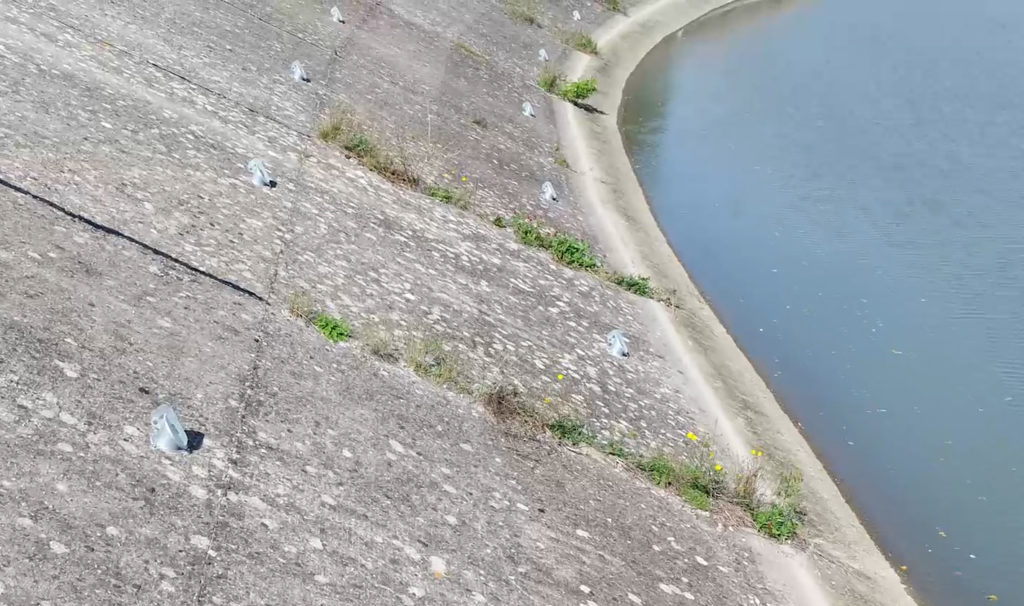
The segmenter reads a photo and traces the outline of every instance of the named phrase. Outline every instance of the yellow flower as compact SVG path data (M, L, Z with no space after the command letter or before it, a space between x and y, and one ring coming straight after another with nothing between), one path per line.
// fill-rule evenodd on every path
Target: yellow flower
M709 458L713 458L714 454L713 452L709 452L708 454Z
M461 181L463 182L467 181L467 177L463 176L462 178L461 176Z
M563 379L563 374L559 373L556 377L559 381Z
M757 451L755 449L751 449L750 452L750 454L756 456Z
M691 440L693 441L697 441L698 439L696 435L691 432L687 432L686 437Z
M761 457L763 454L763 452L759 450L756 452L756 456L759 457Z
M714 466L714 470L716 471L720 471L722 470L722 466L721 464L717 464Z
M899 568L900 571L903 572L907 571L907 566L905 565L901 565Z
M545 397L544 399L544 403L550 403L550 401L551 401L549 397Z

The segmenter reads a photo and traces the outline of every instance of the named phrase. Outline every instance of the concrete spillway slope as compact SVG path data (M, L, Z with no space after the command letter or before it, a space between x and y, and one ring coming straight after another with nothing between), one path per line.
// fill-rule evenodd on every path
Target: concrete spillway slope
M551 101L534 86L537 48L562 56L548 29L518 26L493 2L341 2L346 24L331 21L328 7L313 1L15 2L0 5L0 452L0 604L626 603L806 604L784 570L799 554L694 510L610 459L564 448L545 435L509 435L469 396L442 389L364 351L358 336L384 330L403 342L430 337L444 341L470 385L516 383L539 405L545 397L583 417L597 433L640 451L688 452L687 431L708 435L692 379L677 369L645 321L652 303L556 263L480 217L534 212L562 229L583 233L586 224L556 158ZM356 114L381 144L400 149L424 180L472 189L473 209L463 212L389 183L315 137L318 122L339 105ZM148 415L156 400L174 402L189 428L204 432L203 447L191 455L167 456L148 449ZM299 291L354 324L356 343L333 345L288 313L288 298ZM629 334L633 355L625 361L607 356L603 336L615 327ZM251 158L263 158L279 186L253 188L244 167ZM570 27L569 8L551 5L543 18ZM292 61L302 61L313 81L295 83L287 72ZM536 194L547 179L562 195L548 204ZM608 14L589 5L581 26L593 26ZM539 108L536 120L519 113L524 99ZM447 570L436 578L437 557Z

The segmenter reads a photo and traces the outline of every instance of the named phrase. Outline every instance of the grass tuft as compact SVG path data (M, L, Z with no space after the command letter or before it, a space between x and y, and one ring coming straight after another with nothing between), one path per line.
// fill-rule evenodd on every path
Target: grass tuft
M300 292L290 294L288 302L289 314L294 317L309 322L311 322L316 313L313 298L306 293Z
M386 332L382 330L378 330L367 335L365 341L365 345L370 354L385 362L392 363L397 362L399 357L396 350L392 337Z
M536 0L504 0L503 5L503 9L506 15L514 21L528 25L540 27L540 23L538 13L538 4Z
M634 463L635 467L657 486L664 488L672 488L686 501L698 509L709 510L713 499L724 495L727 488L724 474L710 462L679 462L665 455L658 455L637 459Z
M525 245L548 250L556 260L570 267L588 270L596 269L600 264L599 258L591 252L589 243L574 236L562 233L549 233L540 223L518 215L512 218L512 228L518 240Z
M573 445L589 444L593 444L596 439L595 435L589 431L582 420L568 417L559 417L547 423L546 428L558 439Z
M620 0L604 0L604 4L607 9L616 12L623 12Z
M628 275L616 273L610 273L607 278L610 282L636 295L648 298L653 297L653 289L650 283L650 278L631 274Z
M563 43L583 53L594 55L598 55L598 48L596 43L590 35L582 31L566 32L562 38Z
M715 469L709 461L702 459L698 463L690 462L683 463L678 469L678 483L685 487L700 491L710 498L716 498L722 496L726 492L727 484L724 473Z
M410 168L404 159L394 155L376 150L375 152L361 159L366 167L391 182L414 190L419 184L419 178Z
M351 329L349 323L343 318L335 317L321 311L312 319L312 323L326 339L334 343L346 341L351 337Z
M498 215L493 218L491 222L494 226L498 228L503 229L507 227L506 221L504 217L500 215Z
M802 523L802 516L794 505L785 503L781 504L773 503L759 508L751 512L753 522L758 531L774 539L781 541L791 540L797 533Z
M570 235L559 233L550 238L546 246L557 260L568 266L583 269L593 269L599 266L598 258L590 251L589 244L585 241Z
M572 103L577 104L582 102L594 94L597 90L597 82L595 78L587 78L563 84L557 93L559 97Z
M357 159L367 168L395 184L415 189L419 184L419 178L409 167L403 158L383 150L373 143L369 135L361 130L349 114L341 110L333 110L323 119L318 127L317 136L326 143L340 146Z
M733 501L738 505L749 511L754 509L758 502L758 485L761 469L759 465L753 465L738 474L734 483L733 490Z
M563 78L562 74L550 67L544 66L538 76L537 84L540 88L549 93L554 94L558 91L560 83L562 82Z
M423 377L428 378L437 384L442 385L457 384L459 372L458 365L458 358L452 353L445 350L441 341L433 339L412 343L406 353L406 361L415 373Z
M333 110L328 116L321 121L318 127L317 135L320 140L326 143L333 144L339 142L346 133L346 116L342 113Z
M795 503L800 499L802 492L802 483L803 479L801 471L795 467L790 467L783 472L780 477L776 492L776 496L784 502L789 503Z
M472 58L480 60L487 63L490 59L484 54L465 42L459 41L455 41L454 46L468 56Z
M428 187L426 191L427 195L445 204L451 205L457 208L464 210L468 209L470 205L469 196L465 190L457 189L453 189L437 185L433 185Z
M696 488L689 486L683 486L679 492L680 496L689 504L697 509L708 511L711 509L711 497L704 492Z
M603 450L604 453L610 456L621 459L628 459L632 458L631 453L619 442L613 441L605 444Z
M519 389L513 385L503 384L487 386L480 394L481 400L484 407L497 421L504 423L513 423L525 428L534 428L539 427L539 418L536 411L525 402Z
M673 484L676 471L673 461L667 457L662 455L645 458L636 462L636 467L646 475L651 482L660 487L666 488Z
M523 244L534 247L546 248L548 239L539 223L518 215L512 218L512 229L517 239Z

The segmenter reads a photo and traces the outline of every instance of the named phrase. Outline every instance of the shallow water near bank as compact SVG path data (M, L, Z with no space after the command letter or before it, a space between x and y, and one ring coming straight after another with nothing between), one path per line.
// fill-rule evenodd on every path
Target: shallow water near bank
M703 19L661 43L634 72L624 94L621 122L625 142L654 213L672 246L732 334L757 365L895 565L907 565L907 579L923 602L940 606L983 603L990 594L1012 604L1024 593L1024 518L1017 512L1024 490L1024 266L1024 83L1019 78L1024 6L1005 0L962 3L909 0L902 3L762 0Z

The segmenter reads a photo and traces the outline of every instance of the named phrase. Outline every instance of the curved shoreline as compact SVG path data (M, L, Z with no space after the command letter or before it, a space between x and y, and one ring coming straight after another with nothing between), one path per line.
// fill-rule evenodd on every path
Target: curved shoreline
M648 305L647 324L665 343L665 355L670 356L698 388L697 406L703 422L738 459L753 444L802 469L806 504L808 553L798 553L789 548L754 547L761 565L786 588L796 604L877 604L881 606L913 605L913 600L809 446L752 365L706 303L668 243L655 220L622 143L617 117L627 77L659 41L706 15L752 0L653 0L631 10L628 16L614 16L592 34L602 52L597 58L575 52L564 66L568 79L594 75L601 86L592 103L607 113L586 114L567 104L556 104L556 119L561 146L575 171L574 182L590 227L613 265L620 269L650 276L657 285L675 292L681 309L673 310L653 301Z

